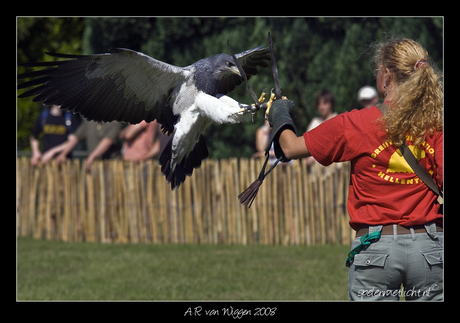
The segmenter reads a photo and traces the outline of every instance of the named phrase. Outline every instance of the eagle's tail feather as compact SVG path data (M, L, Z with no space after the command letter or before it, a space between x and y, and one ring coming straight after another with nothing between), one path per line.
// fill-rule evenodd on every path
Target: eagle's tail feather
M165 147L159 159L159 163L161 166L161 172L165 175L167 184L171 184L171 189L173 190L177 188L185 181L186 175L191 176L194 168L199 168L201 165L201 161L209 157L208 150L203 136L200 135L199 139L193 150L177 165L172 158L172 137Z

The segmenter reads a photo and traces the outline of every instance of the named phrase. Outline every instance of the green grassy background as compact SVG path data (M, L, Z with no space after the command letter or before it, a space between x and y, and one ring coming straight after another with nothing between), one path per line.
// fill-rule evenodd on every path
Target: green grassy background
M24 300L347 300L347 278L348 270L344 265L349 246L328 245L324 246L266 246L186 245L70 243L17 238L17 300Z

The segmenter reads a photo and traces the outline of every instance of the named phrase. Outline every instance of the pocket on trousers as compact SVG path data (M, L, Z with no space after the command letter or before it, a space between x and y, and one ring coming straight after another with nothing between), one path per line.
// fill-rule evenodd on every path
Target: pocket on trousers
M369 290L375 288L375 289L386 290L387 284L387 271L385 267L385 264L389 255L388 253L364 252L355 255L353 264L354 268L352 287L353 290Z
M443 268L443 250L444 249L440 248L433 249L427 250L421 252L423 256L426 261L425 266L425 272L426 282L425 284L429 286L433 284L442 284Z
M439 265L441 265L442 267L443 261L443 250L441 249L437 249L435 250L425 251L423 252L422 250L422 254L427 262L430 266Z
M362 266L367 267L374 266L383 268L385 264L387 258L389 254L379 253L362 253L355 255L355 257L354 262L355 266Z

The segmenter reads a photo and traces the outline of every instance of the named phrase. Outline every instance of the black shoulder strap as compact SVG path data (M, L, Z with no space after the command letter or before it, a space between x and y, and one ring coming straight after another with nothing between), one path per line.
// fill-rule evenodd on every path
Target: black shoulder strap
M420 164L408 147L405 141L399 148L403 156L407 162L414 171L425 184L439 196L444 197L438 186L434 181L430 174Z
M438 196L443 197L443 195L437 184L436 184L431 176L424 167L423 168L408 147L406 141L398 148L407 162L416 174L429 188L435 192ZM377 107L384 116L388 112L388 108L385 103L381 104L378 104Z

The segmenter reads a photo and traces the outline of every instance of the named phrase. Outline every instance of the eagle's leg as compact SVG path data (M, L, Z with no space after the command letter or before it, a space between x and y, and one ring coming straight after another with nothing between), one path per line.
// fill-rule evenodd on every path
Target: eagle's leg
M256 104L248 105L247 105L239 103L240 109L237 113L238 114L242 114L253 113L259 109L259 108L254 105Z
M266 114L268 117L269 111L274 101L276 100L275 93L273 93L273 87L270 92L270 98L268 102L267 103Z
M263 89L261 94L258 100L259 104L258 105L254 104L250 105L241 105L242 107L238 113L249 113L249 112L253 114L253 119L259 109L265 107L263 106L259 105L265 101L265 97L266 93L265 91L266 89L267 88Z
M274 92L273 94L273 88L272 88L270 93L270 98L268 102L266 104L266 112L265 112L268 117L269 111L270 109L276 99L275 94ZM287 100L287 97L285 96L281 96L282 101L283 100Z
M261 94L258 100L259 103L258 108L258 109L262 108L262 104L265 100L266 91L265 93L266 88L264 89L263 89ZM256 110L252 112L252 114L251 119L254 124L255 121L256 116L257 118L257 111L259 110ZM254 103L253 106L255 106Z

